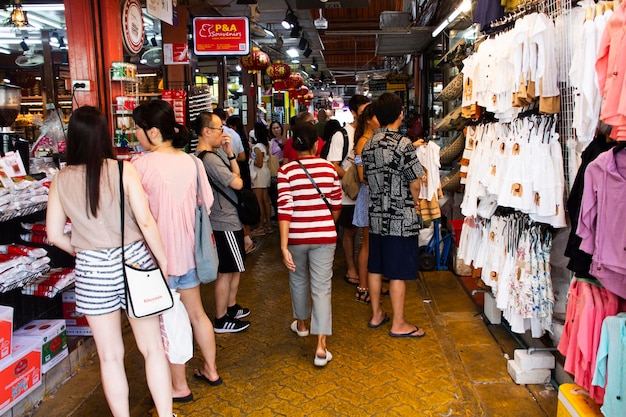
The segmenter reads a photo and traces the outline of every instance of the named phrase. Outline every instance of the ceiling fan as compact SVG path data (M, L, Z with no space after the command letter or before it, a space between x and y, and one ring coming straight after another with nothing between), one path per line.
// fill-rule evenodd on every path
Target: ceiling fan
M42 55L36 54L33 51L29 50L24 52L24 54L18 57L15 61L17 65L23 68L32 68L40 66L44 64L44 58Z
M150 67L156 68L161 66L163 61L162 52L162 47L154 47L149 49L142 54L140 62Z

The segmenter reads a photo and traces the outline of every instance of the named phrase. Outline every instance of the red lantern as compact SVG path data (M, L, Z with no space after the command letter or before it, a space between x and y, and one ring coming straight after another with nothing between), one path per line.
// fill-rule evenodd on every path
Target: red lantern
M296 92L296 90L304 84L304 81L301 75L297 73L293 74L291 74L287 80L287 86L288 90L292 93Z
M286 80L275 80L274 83L273 88L274 86L274 90L279 91L283 91L287 90Z
M308 92L304 97L305 102L310 103L314 98L315 97L313 93L312 92Z
M270 59L268 55L257 47L253 47L252 52L249 54L240 58L240 65L250 73L255 74L261 71L266 69L270 63Z
M283 63L280 60L270 65L269 66L266 71L267 76L273 81L284 80L288 78L291 73L291 69L288 65Z

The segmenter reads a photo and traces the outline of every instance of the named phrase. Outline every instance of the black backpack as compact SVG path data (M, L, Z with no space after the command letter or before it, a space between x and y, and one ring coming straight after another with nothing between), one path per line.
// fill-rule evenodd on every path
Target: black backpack
M344 139L343 144L343 149L341 162L344 161L348 153L349 138L348 137L347 132L343 127L338 131L341 131ZM321 151L320 157L326 160L328 155L330 148L332 140L332 135L324 144Z

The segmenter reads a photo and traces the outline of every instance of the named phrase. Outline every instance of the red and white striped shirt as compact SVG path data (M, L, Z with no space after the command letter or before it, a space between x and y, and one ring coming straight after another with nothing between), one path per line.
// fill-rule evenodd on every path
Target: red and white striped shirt
M278 173L278 221L290 221L288 245L307 244L320 244L335 243L337 238L336 227L331 213L315 188L297 161L292 161L281 167ZM340 180L332 164L326 160L318 157L307 157L300 160L330 204L333 211L340 210L342 194Z

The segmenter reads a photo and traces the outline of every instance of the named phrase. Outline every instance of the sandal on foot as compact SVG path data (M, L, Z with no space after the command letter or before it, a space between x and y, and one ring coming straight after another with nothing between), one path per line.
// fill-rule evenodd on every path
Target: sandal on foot
M381 290L381 296L390 296L390 292L389 289L385 289Z
M367 325L370 328L378 328L390 321L390 317L386 314L385 312L383 318L381 322L377 324L373 324L372 322L368 322Z
M199 369L194 369L193 374L194 378L205 382L211 386L217 386L221 385L223 382L222 377L218 377L218 379L214 381L212 381L207 377L204 374L203 375Z
M257 237L264 236L265 234L265 232L263 228L258 228L256 229L255 229L250 232L250 236Z
M357 287L356 300L358 302L360 302L366 304L370 304L371 302L369 293L367 288L365 288Z
M352 285L359 285L360 281L358 277L350 277L346 275L345 277L344 275L344 280L348 283Z
M271 226L264 228L264 232L267 234L272 234L273 232L273 230Z

